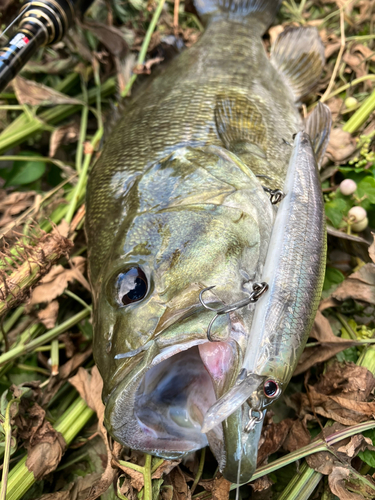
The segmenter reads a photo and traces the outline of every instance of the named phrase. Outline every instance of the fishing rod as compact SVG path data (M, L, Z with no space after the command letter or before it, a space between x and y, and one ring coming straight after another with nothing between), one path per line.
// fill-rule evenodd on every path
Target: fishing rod
M18 27L17 31L11 38L5 47L0 48L0 93L40 47L53 44L61 40L69 28L73 25L75 18L82 15L86 11L94 0L28 0L23 7L15 20L7 29L13 24L18 21Z

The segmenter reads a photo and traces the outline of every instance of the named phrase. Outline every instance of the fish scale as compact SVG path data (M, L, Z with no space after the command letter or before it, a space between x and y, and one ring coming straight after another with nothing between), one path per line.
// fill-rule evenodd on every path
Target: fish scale
M105 422L109 433L121 444L165 458L181 458L186 454L209 444L226 479L248 481L255 470L261 425L257 425L248 433L244 432L253 419L252 410L263 408L265 395L261 384L276 373L287 383L303 347L321 292L321 281L312 279L323 271L324 226L316 227L318 260L310 262L303 233L317 213L323 222L323 208L313 203L313 212L297 207L287 222L290 247L278 250L273 235L276 210L264 188L280 189L296 160L288 167L293 148L297 148L302 126L297 104L318 80L324 63L324 51L315 27L293 28L279 36L268 59L261 37L277 11L279 0L202 0L195 5L207 27L196 44L184 52L132 102L108 140L90 175L87 197L86 230L88 241L89 275L93 292L93 351L104 384ZM286 250L286 262L281 276L274 273L280 285L286 272L285 294L279 292L280 312L291 309L280 330L276 319L269 317L270 330L262 326L259 332L252 328L259 306L246 300L247 307L230 306L252 296L254 286L260 281L272 248L277 255ZM325 105L319 105L305 127L313 136L318 161L322 159L329 134L330 122ZM301 189L322 197L313 153L309 141L300 152L308 159L302 170L315 172L314 182L308 184L301 178ZM244 365L248 370L245 386L241 385ZM302 289L311 278L310 297ZM289 327L295 338L292 342L285 333ZM243 362L253 355L257 358L248 366ZM226 413L220 421L220 407L223 403ZM215 308L225 311L215 319ZM301 336L295 335L296 326L300 326ZM213 417L209 429L204 421ZM301 317L294 312L300 304ZM205 303L200 300L205 289Z

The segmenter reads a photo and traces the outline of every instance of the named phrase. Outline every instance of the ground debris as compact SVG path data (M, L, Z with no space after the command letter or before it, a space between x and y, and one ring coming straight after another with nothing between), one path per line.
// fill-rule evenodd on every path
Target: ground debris
M0 315L26 298L32 289L38 282L49 270L52 264L58 260L61 256L68 254L73 245L70 240L60 235L56 230L49 234L44 234L34 241L30 240L30 244L25 244L24 241L20 241L11 249L4 248L0 253L0 255L3 260L3 265L0 269Z

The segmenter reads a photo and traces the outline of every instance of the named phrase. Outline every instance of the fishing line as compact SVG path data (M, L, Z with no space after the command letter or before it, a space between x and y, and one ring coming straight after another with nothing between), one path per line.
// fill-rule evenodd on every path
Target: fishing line
M20 12L12 22L6 27L4 31L0 33L0 39L4 36L7 31L21 18L25 12L29 9L30 5L28 5L24 10Z

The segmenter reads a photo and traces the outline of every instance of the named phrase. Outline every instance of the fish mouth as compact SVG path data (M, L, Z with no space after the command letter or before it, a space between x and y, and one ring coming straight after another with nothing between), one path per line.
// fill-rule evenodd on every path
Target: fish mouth
M219 468L223 467L226 459L225 453L223 425L219 424L206 434L202 433L202 426L205 415L209 409L234 381L238 370L238 349L234 341L218 342L209 342L205 340L197 340L183 344L171 346L159 351L155 345L146 353L136 373L131 372L116 388L110 396L106 406L106 426L116 440L129 447L168 459L181 457L190 452L209 445L219 463Z

